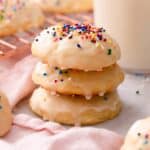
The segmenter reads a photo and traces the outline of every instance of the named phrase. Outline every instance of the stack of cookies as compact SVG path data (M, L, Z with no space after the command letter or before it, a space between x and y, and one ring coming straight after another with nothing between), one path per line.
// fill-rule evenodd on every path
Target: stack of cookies
M49 120L71 125L72 124L76 124L85 125L98 123L115 117L121 111L121 103L118 95L116 91L117 86L124 80L124 74L116 62L120 57L120 49L117 43L106 33L105 29L83 24L70 25L66 24L64 25L58 25L47 28L36 37L32 45L32 54L41 60L36 66L33 72L33 76L32 76L34 83L41 86L35 90L30 100L31 109L45 120Z

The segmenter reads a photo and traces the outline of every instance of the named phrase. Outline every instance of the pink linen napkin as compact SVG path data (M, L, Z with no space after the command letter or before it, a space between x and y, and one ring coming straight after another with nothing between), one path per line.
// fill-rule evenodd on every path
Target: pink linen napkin
M0 141L0 149L7 150L80 150L119 150L123 142L123 141L122 137L121 137L115 133L112 132L104 129L99 129L88 127L74 127L68 130L56 123L50 122L45 122L39 119L37 119L30 117L29 116L20 114L14 117L14 124L11 130L8 135L7 135L2 139Z
M33 83L31 78L32 72L34 67L38 60L29 55L18 61L13 65L10 67L5 69L5 71L3 68L3 72L0 73L0 90L3 91L8 98L11 106L12 108L22 99L27 96L32 92L35 87L34 83Z

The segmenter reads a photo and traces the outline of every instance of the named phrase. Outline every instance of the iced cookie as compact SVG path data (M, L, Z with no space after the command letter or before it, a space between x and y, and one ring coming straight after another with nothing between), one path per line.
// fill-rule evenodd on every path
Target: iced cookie
M94 96L91 100L86 100L84 97L80 96L74 96L54 95L54 93L49 92L42 88L37 88L34 92L30 100L30 106L33 111L34 112L40 116L45 120L49 120L58 122L64 124L72 125L73 124L78 125L76 124L87 125L94 124L108 120L113 118L117 115L118 115L121 109L121 103L119 97L116 92L113 92L106 95L102 97L98 96Z
M99 72L95 71L86 72L77 70L62 70L56 67L52 68L49 68L48 64L38 63L35 68L32 75L32 78L35 84L37 84L48 90L57 92L63 94L72 94L83 95L87 97L94 95L98 95L102 96L104 93L109 92L115 90L118 85L123 81L124 77L124 75L119 66L116 64L106 68Z
M7 99L4 94L0 92L0 137L5 135L10 129L12 124L12 118L11 109Z
M42 13L40 8L31 1L33 0L4 0L0 1L0 37L2 36L6 36L12 34L13 34L18 31L25 30L26 30L32 27L37 27L43 25L44 21L44 18L43 13Z
M134 123L132 127L130 129L126 137L125 142L121 150L150 150L150 118L145 118L147 119L140 120Z
M89 25L79 24L71 25L66 24L62 25L58 25L50 27L41 32L35 39L32 45L32 54L37 57L41 59L43 62L48 63L50 67L56 67L56 66L61 69L74 69L88 71L101 71L103 67L104 68L116 63L116 62L120 57L120 49L117 43L106 33L105 29L101 28L99 28Z
M39 5L44 11L58 13L71 13L82 12L92 10L93 6L93 0L80 0L76 1L72 0L33 0L39 4Z

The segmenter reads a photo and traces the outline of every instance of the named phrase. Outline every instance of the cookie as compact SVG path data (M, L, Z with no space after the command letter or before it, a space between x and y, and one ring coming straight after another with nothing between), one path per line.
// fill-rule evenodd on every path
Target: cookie
M34 92L30 100L30 106L33 111L34 112L40 116L45 120L55 121L63 124L72 125L76 125L78 124L83 125L87 125L94 124L108 120L113 118L117 115L118 115L121 109L121 103L119 97L116 92L113 92L106 95L102 97L98 96L94 96L91 100L86 100L84 97L80 96L72 96L58 95L54 95L50 92L42 88L37 88Z
M5 95L1 92L0 93L0 137L5 135L10 129L12 124L12 118L11 109L7 99Z
M43 25L44 21L44 16L41 10L38 6L33 3L32 4L32 0L27 1L25 0L4 0L0 1L0 37L9 35L14 34L14 33L19 31L31 29L29 28L34 27L38 27L42 25Z
M94 71L87 72L76 70L62 70L56 67L52 68L49 68L48 64L38 63L35 68L32 75L32 78L35 84L37 84L48 90L56 92L63 94L71 94L83 95L87 97L94 95L102 95L107 92L113 91L123 80L124 79L124 75L119 66L116 64L104 69L104 70L100 72Z
M107 34L103 28L98 28L91 25L79 24L71 25L66 24L62 25L58 25L47 28L38 35L35 39L32 44L32 54L37 57L41 59L43 62L48 63L50 67L56 67L56 66L61 69L74 69L88 71L101 71L103 67L104 68L116 63L116 62L120 57L120 49L117 43Z
M125 139L125 141L123 147L122 146L121 150L150 150L150 117L142 120L140 120L135 122L130 129Z
M35 0L33 1L37 2L42 9L47 12L62 13L71 13L82 12L92 10L93 6L93 0L80 0L76 1L72 0Z

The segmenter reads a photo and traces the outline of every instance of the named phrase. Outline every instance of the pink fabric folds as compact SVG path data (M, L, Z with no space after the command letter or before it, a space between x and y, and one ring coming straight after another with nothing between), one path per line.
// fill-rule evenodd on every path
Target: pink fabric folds
M27 96L32 92L35 87L34 83L32 81L31 77L33 69L37 61L37 59L36 59L31 56L27 56L20 60L19 60L14 64L7 66L3 67L3 71L1 72L0 73L0 90L3 91L8 98L10 103L11 107L13 107L22 99ZM9 63L9 61L6 62Z
M122 137L121 137L115 133L112 132L104 129L99 129L88 127L80 128L82 127L74 127L68 130L56 123L50 122L45 122L39 119L33 119L33 118L26 115L17 115L14 119L14 124L10 133L1 140L0 141L0 149L7 150L63 150L96 150L119 150L123 142L123 141Z

